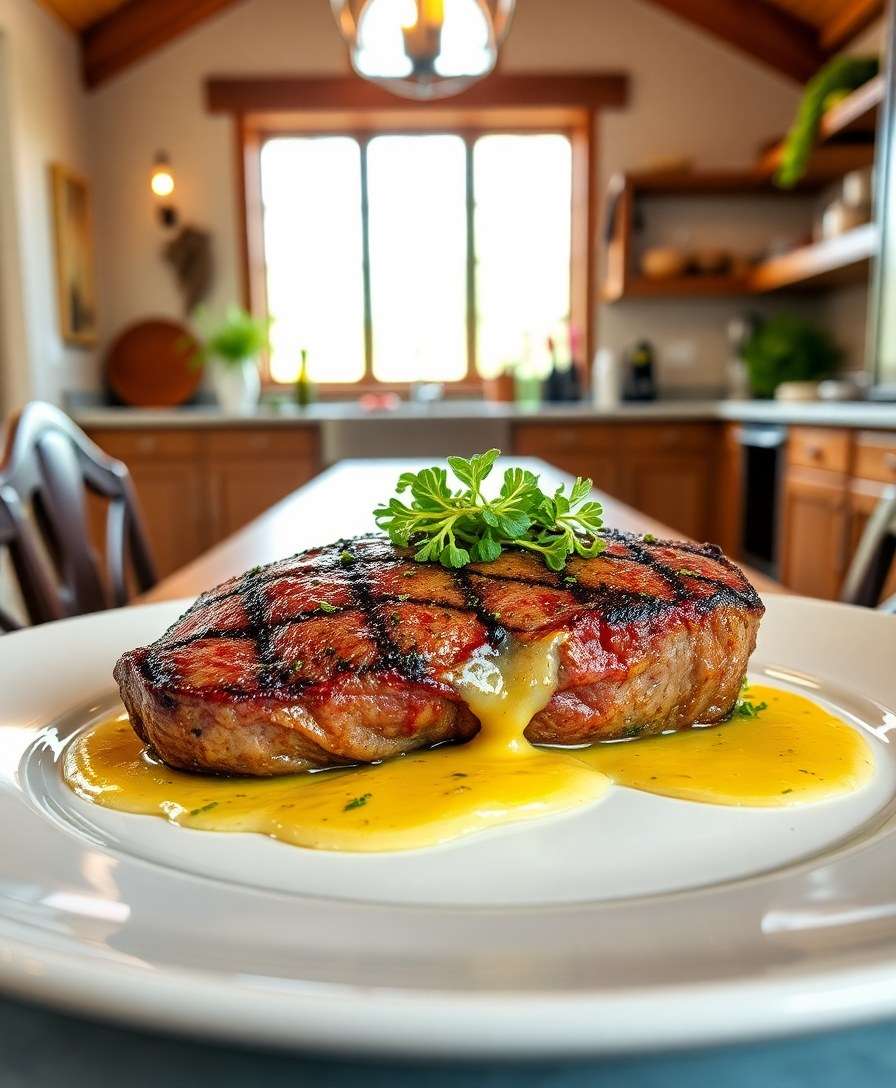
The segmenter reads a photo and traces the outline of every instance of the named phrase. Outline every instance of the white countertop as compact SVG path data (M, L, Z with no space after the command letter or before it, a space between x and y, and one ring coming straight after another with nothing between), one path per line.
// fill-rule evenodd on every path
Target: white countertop
M601 420L609 422L680 420L721 420L883 428L896 428L896 404L811 402L791 404L769 401L668 400L639 404L627 403L610 410L598 408L587 402L529 407L480 401L445 401L423 404L402 403L395 411L369 411L352 402L323 402L304 409L288 406L240 415L224 412L213 406L160 409L89 407L72 410L73 419L87 428L258 426L294 426L302 424L378 421L500 421L517 420L554 422L562 420Z

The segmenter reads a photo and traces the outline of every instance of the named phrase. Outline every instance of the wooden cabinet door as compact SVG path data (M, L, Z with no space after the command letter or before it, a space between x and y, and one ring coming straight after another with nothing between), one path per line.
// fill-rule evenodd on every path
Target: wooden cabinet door
M713 475L713 464L703 454L679 454L673 455L634 455L628 462L625 469L627 477L626 501L637 510L665 524L686 536L702 541L711 537L710 497Z
M90 432L90 436L101 448L127 465L134 483L159 576L164 577L198 556L209 546L206 495L201 441L197 432L187 428L156 429L139 427L102 429ZM93 541L101 555L105 553L105 532L107 504L91 497L89 508Z
M849 524L846 478L834 473L814 472L808 469L792 468L787 471L784 484L783 513L779 552L781 559L781 578L785 585L801 594L827 599L837 599L846 567Z
M211 463L209 470L209 484L211 495L211 507L210 528L212 543L220 541L248 523L312 478L314 473L309 463L256 458L239 461L216 460Z
M591 479L597 489L616 498L624 498L620 493L621 476L620 471L621 452L618 447L619 429L613 424L572 422L567 423L545 422L515 424L513 431L513 453L519 456L537 457L560 469L573 475Z
M318 428L299 426L281 428L270 427L224 428L210 431L206 438L211 538L216 543L239 529L316 475L318 458Z
M210 544L207 534L205 488L202 466L194 461L131 461L129 466L137 492L159 576L163 578L199 556Z

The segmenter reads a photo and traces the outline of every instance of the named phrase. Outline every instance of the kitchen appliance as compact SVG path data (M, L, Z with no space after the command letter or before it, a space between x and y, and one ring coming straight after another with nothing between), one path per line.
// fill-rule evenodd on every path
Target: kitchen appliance
M737 436L742 452L743 509L740 533L741 557L744 562L763 571L772 577L777 577L777 533L781 471L783 460L781 455L787 436L786 428L777 424L757 423L743 423L738 430Z
M892 63L887 63L885 96L880 111L876 144L875 217L879 230L878 257L875 261L869 297L869 325L867 341L867 367L874 384L868 395L874 399L896 401L896 164L894 160L896 149L893 127L896 122L896 85ZM891 4L888 16L887 42L883 53L893 58L896 47L896 10Z

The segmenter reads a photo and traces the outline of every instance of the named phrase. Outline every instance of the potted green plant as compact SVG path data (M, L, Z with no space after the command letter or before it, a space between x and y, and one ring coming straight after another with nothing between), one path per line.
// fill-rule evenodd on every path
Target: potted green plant
M214 391L220 405L225 411L241 413L252 411L258 404L261 388L258 362L260 354L270 347L269 332L271 319L255 317L238 306L230 306L223 319L199 318L202 328L199 359L210 364Z
M772 398L782 382L815 382L830 376L835 372L843 354L825 331L798 317L782 313L759 324L742 348L741 355L746 365L752 394L760 398Z

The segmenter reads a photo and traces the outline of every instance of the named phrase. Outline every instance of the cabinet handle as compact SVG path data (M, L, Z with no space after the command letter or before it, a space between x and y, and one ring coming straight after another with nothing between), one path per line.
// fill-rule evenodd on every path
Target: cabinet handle
M807 448L807 452L810 458L815 461L821 461L824 457L824 451L822 447L817 445L809 445Z

